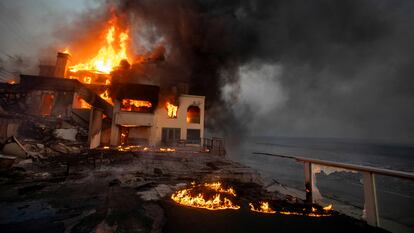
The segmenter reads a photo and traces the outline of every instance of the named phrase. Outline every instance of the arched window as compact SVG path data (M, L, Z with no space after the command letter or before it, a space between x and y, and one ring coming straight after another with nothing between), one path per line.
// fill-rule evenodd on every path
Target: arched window
M189 106L187 110L187 123L200 123L200 108L196 106Z

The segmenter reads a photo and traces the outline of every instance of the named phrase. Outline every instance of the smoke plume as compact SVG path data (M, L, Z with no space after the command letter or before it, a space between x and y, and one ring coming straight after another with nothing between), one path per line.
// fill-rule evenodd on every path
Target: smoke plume
M394 1L390 0L343 0L339 1L321 0L231 0L227 1L207 0L127 0L123 1L105 1L100 7L92 9L56 32L59 40L65 42L82 41L82 35L106 21L112 7L132 33L134 53L145 54L161 46L165 49L165 62L160 68L161 79L173 81L189 81L192 94L205 95L207 103L207 126L214 131L222 131L229 135L256 135L365 138L380 140L412 143L414 136L414 80L411 76L414 72L414 30L414 2L409 0Z
M147 37L154 45L160 40L167 48L168 54L166 58L178 71L171 74L185 76L191 82L193 93L206 95L209 109L209 117L214 118L212 126L230 133L235 129L248 134L321 137L344 137L411 142L414 135L414 110L412 106L414 98L414 82L412 78L414 57L413 48L414 33L411 29L414 23L414 3L410 1L365 0L361 1L336 1L322 0L312 1L296 0L282 1L145 1L125 1L119 6L120 10L132 15L147 32Z

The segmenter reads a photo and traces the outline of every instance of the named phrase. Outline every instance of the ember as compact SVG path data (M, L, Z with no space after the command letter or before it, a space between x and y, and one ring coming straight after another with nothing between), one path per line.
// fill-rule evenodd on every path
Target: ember
M325 207L323 207L323 210L328 211L329 211L333 209L332 207L333 207L331 203L330 205L329 205Z
M173 148L160 148L160 151L163 152L174 152L177 150Z
M332 204L329 205L325 207L323 207L321 211L318 211L317 208L313 207L311 208L311 212L305 212L307 211L302 212L288 211L278 211L278 213L285 215L299 215L311 217L325 217L332 216L331 209L332 211Z
M142 147L139 145L129 145L127 146L119 146L117 147L118 151L140 151ZM145 148L144 149L145 151Z

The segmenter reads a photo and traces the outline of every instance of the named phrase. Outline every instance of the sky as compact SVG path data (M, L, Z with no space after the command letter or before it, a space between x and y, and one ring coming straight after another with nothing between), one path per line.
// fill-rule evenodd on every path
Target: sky
M92 0L73 0L69 1L63 0L2 0L0 3L0 32L1 30L0 56L4 58L9 55L11 56L20 55L26 57L33 58L37 56L39 52L39 48L43 48L52 43L55 43L58 39L54 33L59 24L72 22L76 17L89 9L93 9L99 5L100 1Z
M128 15L130 27L135 29L134 36L138 47L147 48L161 44L168 49L163 73L170 79L187 78L196 94L206 95L208 127L213 130L222 130L228 135L257 135L303 137L331 137L365 139L414 144L414 42L414 0L343 0L339 1L323 0L177 0L173 1L151 0L125 0L116 2L118 13ZM18 0L2 0L0 4L0 55L2 67L9 69L34 69L45 48L63 46L65 41L76 40L78 35L99 21L97 12L108 1L88 0ZM17 55L23 57L23 61L16 66L7 64L9 59Z

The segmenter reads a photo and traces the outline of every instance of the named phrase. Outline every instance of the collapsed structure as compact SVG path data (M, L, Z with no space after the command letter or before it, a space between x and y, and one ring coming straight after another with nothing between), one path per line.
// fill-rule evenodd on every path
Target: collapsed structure
M188 85L184 83L164 85L147 84L140 79L139 75L127 61L123 60L118 68L110 73L83 71L69 69L70 53L58 52L55 65L43 64L39 65L39 76L20 75L20 81L16 84L2 84L3 93L13 91L25 94L21 100L29 106L25 111L30 114L71 120L89 129L88 140L90 148L95 148L99 146L111 146L141 144L156 146L165 145L172 145L180 143L199 145L204 134L204 112L205 100L204 96L189 95Z

